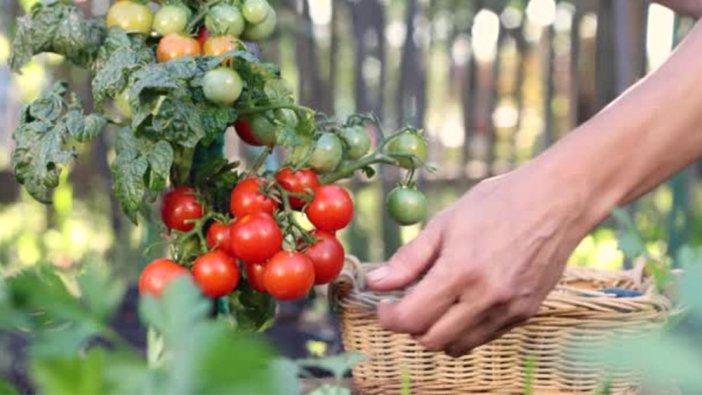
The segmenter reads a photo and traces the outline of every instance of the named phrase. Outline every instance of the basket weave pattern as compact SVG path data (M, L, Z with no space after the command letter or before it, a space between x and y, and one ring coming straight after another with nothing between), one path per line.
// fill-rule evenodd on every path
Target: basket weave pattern
M453 358L442 353L428 352L408 335L396 334L381 328L374 312L381 295L362 290L364 273L375 265L362 265L354 257L349 257L344 272L332 286L330 294L341 313L341 326L344 345L347 350L363 353L369 359L353 368L354 383L365 394L398 394L407 383L415 394L522 393L528 380L536 394L567 393L590 393L609 378L613 394L635 393L640 381L638 373L621 369L612 369L586 353L616 336L636 336L661 326L671 311L670 300L655 292L649 281L642 281L641 271L605 271L581 268L568 268L556 289L545 300L536 316L493 342L482 346L461 358ZM619 298L596 291L604 288L623 288L643 292L641 297ZM400 292L389 296L400 297Z

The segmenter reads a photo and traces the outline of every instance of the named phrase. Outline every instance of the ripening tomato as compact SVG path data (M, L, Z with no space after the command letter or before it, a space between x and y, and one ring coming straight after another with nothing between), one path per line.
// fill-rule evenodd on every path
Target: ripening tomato
M200 45L202 49L207 41L210 37L211 35L210 33L205 26L201 26L199 30L198 29L197 40Z
M164 36L170 33L176 33L180 34L184 33L191 15L190 9L184 6L176 5L164 5L155 13L153 20L153 29L159 36Z
M207 232L206 239L208 248L222 250L228 254L233 255L232 251L230 249L231 226L218 222L213 222L210 226Z
M203 209L202 204L198 203L196 193L194 189L187 187L179 187L167 193L163 199L161 209L161 214L163 222L169 229L173 229L185 232L193 229L194 225L191 221L199 219L203 216Z
M205 295L209 297L216 298L226 296L235 290L239 281L240 275L236 260L222 251L218 250L204 254L196 259L192 269L193 276L196 283Z
M264 277L265 269L266 265L262 263L245 263L245 267L246 277L248 281L252 288L259 292L265 293L267 291L265 287Z
M262 192L263 180L256 177L251 177L241 181L232 191L230 203L230 211L233 216L240 218L253 213L260 212L264 212L272 215L278 207L278 202Z
M313 263L304 255L298 252L284 251L280 251L272 257L265 267L264 278L265 287L268 293L280 300L293 300L301 298L307 295L314 285L315 277L314 279L315 272Z
M152 26L153 14L150 8L145 5L136 2L128 1L123 1L113 4L110 8L106 17L106 24L108 28L117 27L128 33L138 33L149 34Z
M206 98L211 102L222 105L229 106L235 103L238 99L243 89L243 81L237 72L227 67L220 67L206 72L202 80L202 87Z
M180 276L191 276L190 272L184 267L177 264L169 259L161 258L153 261L146 266L142 272L139 279L139 289L140 295L150 295L154 297L159 297L172 280Z
M276 133L276 126L274 125L264 116L259 115L248 118L241 118L236 121L234 125L237 133L242 140L247 143L254 146L274 146L277 140Z
M195 57L201 55L201 47L197 39L176 33L170 33L163 37L159 42L156 52L157 58L159 62L165 62L186 56Z
M338 276L344 266L345 251L343 246L335 236L329 233L322 231L315 231L313 234L318 240L304 251L304 253L314 265L315 275L315 284L319 285L328 283Z
M276 175L276 179L284 189L290 192L308 194L310 195L314 188L320 185L316 172L310 169L302 169L294 172L289 168L286 167L280 170ZM299 209L303 208L307 201L298 197L290 197L290 204L293 209Z
M237 257L245 262L264 262L280 251L282 247L283 237L282 232L277 222L270 214L263 212L257 212L238 219L233 225L231 229L230 247Z
M314 189L314 197L311 203L306 207L305 212L309 220L317 229L332 232L342 229L350 223L353 217L353 202L349 193L342 187L335 185L323 185Z
M234 36L228 35L224 35L218 36L209 37L205 42L203 46L203 51L204 55L211 56L219 56L233 50L237 49L237 40Z

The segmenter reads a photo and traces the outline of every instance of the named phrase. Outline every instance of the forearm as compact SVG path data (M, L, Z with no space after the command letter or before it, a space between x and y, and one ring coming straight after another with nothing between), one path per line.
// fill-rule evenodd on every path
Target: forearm
M553 178L565 188L575 189L572 199L579 199L581 209L589 211L588 222L598 223L616 206L623 204L643 194L702 155L702 56L702 26L698 24L664 65L631 88L596 116L570 134L541 156L528 165L544 176Z

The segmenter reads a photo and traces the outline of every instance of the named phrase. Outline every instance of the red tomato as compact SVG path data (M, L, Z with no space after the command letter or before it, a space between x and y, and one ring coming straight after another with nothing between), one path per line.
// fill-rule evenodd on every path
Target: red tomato
M315 284L325 284L331 281L339 275L344 265L345 251L343 246L336 237L329 233L322 231L316 231L312 234L318 239L315 243L308 247L304 253L314 265L315 273Z
M242 181L232 190L230 204L230 211L235 217L240 218L252 213L261 212L268 213L272 215L278 207L278 203L274 200L262 192L261 188L264 181L256 177L251 177Z
M252 288L259 292L263 293L267 292L265 287L264 278L265 269L266 265L262 263L245 263L245 268L247 279Z
M216 298L226 296L235 290L239 281L240 275L236 260L222 251L217 250L205 254L197 258L192 269L195 281L205 295L209 297Z
M198 203L196 193L194 189L187 187L179 187L165 194L162 202L161 211L162 220L169 229L173 229L185 232L192 230L195 224L187 221L197 220L203 216L203 209L202 204Z
M177 264L169 259L161 258L153 261L146 266L142 272L139 279L139 289L140 295L150 295L154 297L160 297L165 288L176 278L180 276L185 276L190 277L190 272L184 267Z
M270 214L262 212L257 212L238 219L231 228L231 249L239 259L245 262L264 262L280 251L282 247L283 237L282 232L278 224Z
M314 189L314 198L310 204L306 207L305 211L310 221L317 229L334 232L347 226L351 221L353 217L353 202L349 193L343 188L336 185L323 185Z
M156 52L157 58L159 62L165 62L179 58L188 56L193 57L200 56L202 52L201 46L196 39L176 33L169 33L160 40Z
M224 251L230 255L233 255L230 249L230 226L219 222L216 222L209 226L206 237L207 245L210 249L216 248L215 249Z
M206 27L204 25L198 30L197 40L199 43L201 47L203 47L210 36L210 34Z
M315 187L320 185L316 172L310 169L304 169L294 172L289 168L282 168L276 175L276 179L285 190L296 193L300 193L311 194ZM307 201L297 197L290 197L290 204L293 209L299 209L303 208Z
M307 295L313 286L315 279L314 265L306 256L298 252L280 251L272 257L266 265L264 275L265 288L271 295L280 300L293 300L301 298Z

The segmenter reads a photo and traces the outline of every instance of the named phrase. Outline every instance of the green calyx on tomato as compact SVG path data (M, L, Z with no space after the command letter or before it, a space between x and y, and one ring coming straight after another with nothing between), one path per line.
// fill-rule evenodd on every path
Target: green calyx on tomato
M238 8L232 5L226 4L218 4L209 10L205 18L205 27L210 34L215 36L224 35L232 35L238 37L243 33L245 26L244 18Z
M159 36L164 36L170 33L184 34L191 14L190 9L184 6L174 5L164 5L154 14L152 28Z
M106 17L106 24L108 28L117 27L128 33L136 33L149 34L151 31L153 18L153 14L150 8L146 5L131 1L126 0L115 3L111 6Z
M243 89L243 81L237 72L227 67L220 67L206 72L202 80L202 85L205 96L211 102L222 105L233 105L240 96Z
M338 136L332 133L323 133L317 140L313 151L308 163L311 167L321 173L331 172L337 168L343 157L343 146L341 141Z
M354 160L358 159L366 155L370 149L371 145L371 141L370 137L362 125L357 125L355 126L348 126L341 130L341 136L347 146L347 155L349 159Z
M247 24L242 36L245 40L258 41L263 40L271 36L275 30L277 23L277 13L268 5L268 11L264 19L258 23L252 24Z
M394 189L387 195L386 202L386 207L391 218L401 225L411 225L419 223L425 219L427 214L427 201L425 196L422 192L415 189L401 186Z
M387 150L388 154L393 157L398 161L398 165L408 169L420 167L427 160L428 151L427 142L421 134L411 131L407 131L395 137L388 143Z
M321 184L315 172L310 169L302 169L294 172L289 168L287 167L280 170L276 175L276 179L282 188L289 192L300 194L304 194L312 196L312 190ZM289 200L292 209L298 210L304 207L307 201L299 197L291 196Z

